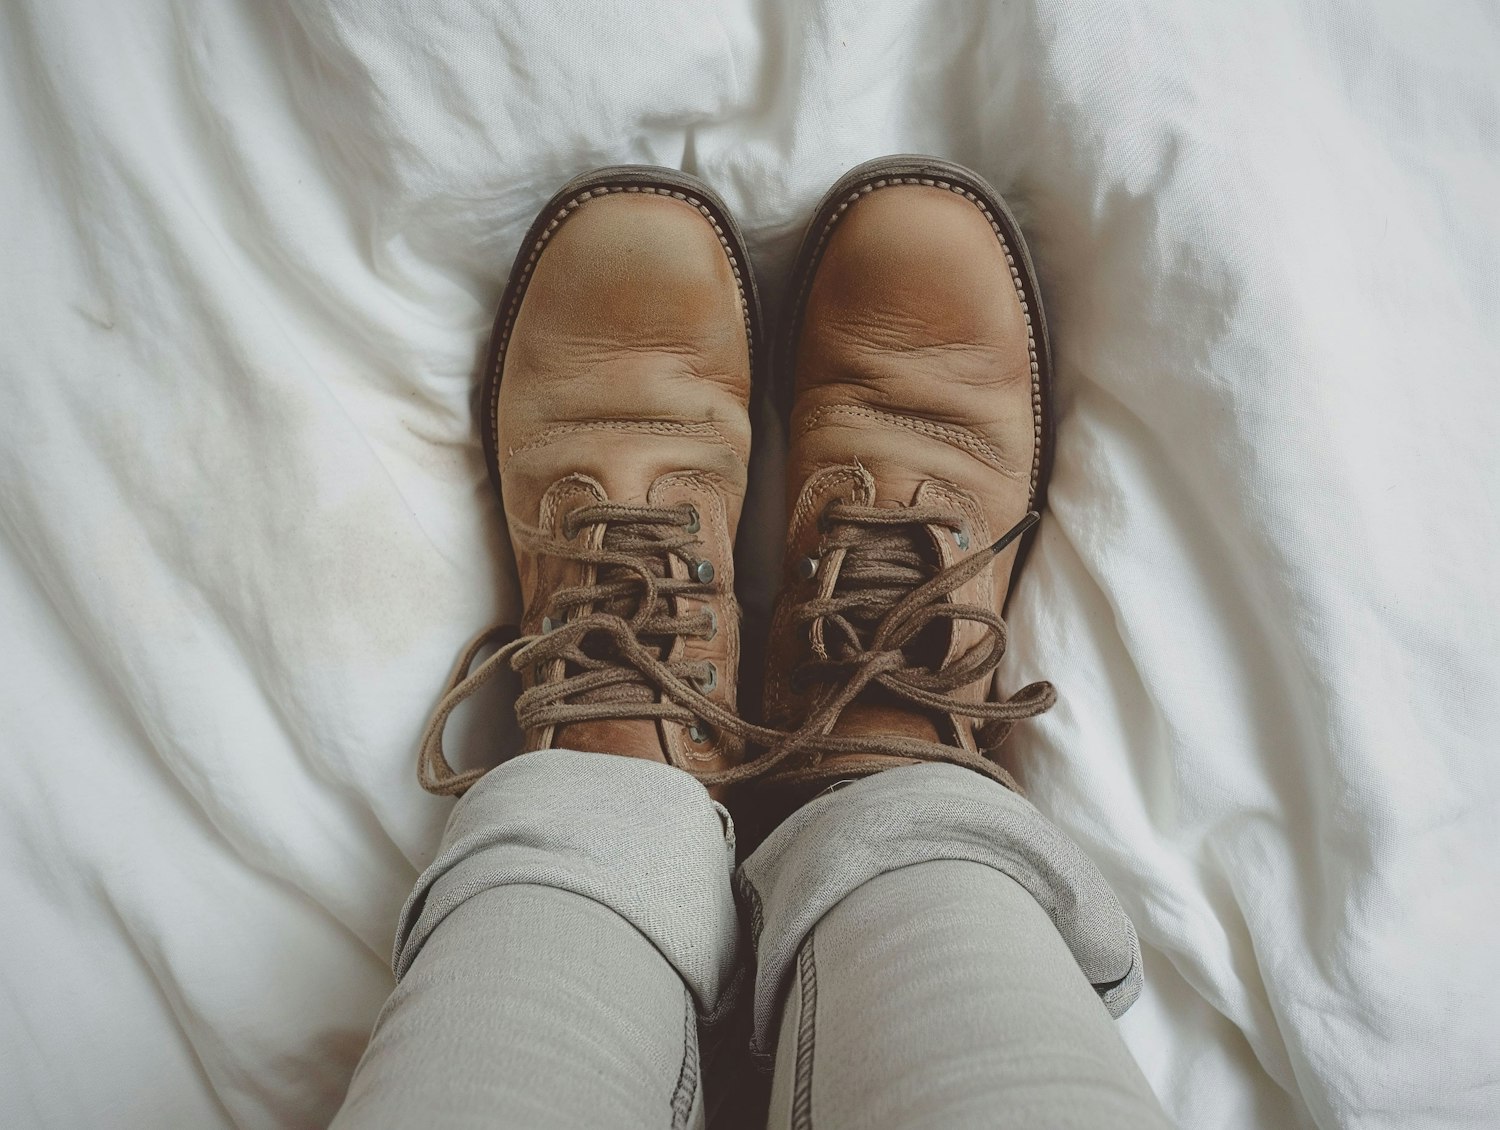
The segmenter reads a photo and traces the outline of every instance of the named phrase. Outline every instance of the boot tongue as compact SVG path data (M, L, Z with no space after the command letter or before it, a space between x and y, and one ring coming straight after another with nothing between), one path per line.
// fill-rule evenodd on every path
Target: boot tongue
M578 751L608 753L664 762L668 760L657 722L651 719L621 719L581 722L559 726L554 735L553 747Z
M854 737L869 735L908 737L923 741L947 744L941 736L933 713L898 699L881 688L871 688L864 692L843 711L832 730L832 734Z
M939 713L906 701L879 685L872 685L864 690L842 713L831 732L842 736L891 735L944 744L952 744L952 735L940 736L950 729L948 719ZM902 649L908 661L932 669L941 663L948 650L952 622L938 618ZM914 546L928 564L929 576L935 575L940 567L936 550L929 535L923 529L912 529L911 534Z
M668 760L660 727L655 719L599 719L560 725L554 733L553 746L589 752L603 752L662 761ZM627 619L637 611L638 600L634 595L603 602L596 606L597 611L612 613ZM571 700L580 703L621 700L623 687L603 691L579 694ZM618 566L606 566L599 569L598 582L603 583L638 576L631 571ZM654 576L663 577L666 572L665 560L660 554L642 555L642 563ZM655 690L643 686L628 688L631 700L653 702L657 696ZM610 657L596 649L604 645L591 642L586 649L603 660ZM658 655L664 655L669 641L642 640L648 645L659 642ZM606 532L604 547L610 549L614 531Z

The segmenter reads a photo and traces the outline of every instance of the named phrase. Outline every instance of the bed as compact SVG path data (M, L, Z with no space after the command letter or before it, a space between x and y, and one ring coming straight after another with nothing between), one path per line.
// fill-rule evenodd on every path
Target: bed
M845 167L882 152L933 152L977 167L1017 206L1039 265L1058 359L1059 443L1047 519L1010 607L1009 683L1051 678L1061 704L1012 740L1027 792L1096 858L1134 918L1145 950L1147 989L1121 1029L1168 1111L1183 1127L1476 1127L1500 1124L1500 738L1500 15L1479 0L1443 4L1271 2L619 2L590 5L344 0L13 0L0 11L4 335L0 337L0 885L8 948L0 974L0 1125L17 1128L314 1127L331 1118L385 994L396 910L436 843L449 805L415 787L414 742L462 639L516 608L469 407L476 369L507 265L535 208L568 176L602 163L647 162L686 168L713 184L740 216L771 302L810 207ZM504 743L502 708L466 725L475 757ZM769 419L757 440L766 477L781 439ZM774 506L753 511L753 539L774 544Z

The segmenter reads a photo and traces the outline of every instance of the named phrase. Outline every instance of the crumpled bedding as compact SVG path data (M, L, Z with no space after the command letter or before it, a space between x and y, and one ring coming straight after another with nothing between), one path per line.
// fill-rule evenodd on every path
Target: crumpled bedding
M0 897L8 925L0 986L0 1122L9 1127L312 1127L330 1119L386 992L395 916L450 807L415 787L414 741L463 638L516 606L469 410L476 369L510 257L536 208L572 173L627 160L684 167L710 181L739 213L773 302L803 220L845 167L888 151L934 152L975 166L1016 204L1038 261L1057 350L1060 439L1047 519L1011 604L1007 684L1050 677L1062 701L1011 745L1029 794L1098 861L1137 923L1148 988L1121 1028L1170 1114L1184 1127L1481 1127L1500 1119L1500 923L1500 569L1500 16L1486 3L890 2L544 4L327 0L13 2L0 11L4 335L0 339ZM460 741L483 757L504 712L496 705ZM747 536L774 545L766 509Z

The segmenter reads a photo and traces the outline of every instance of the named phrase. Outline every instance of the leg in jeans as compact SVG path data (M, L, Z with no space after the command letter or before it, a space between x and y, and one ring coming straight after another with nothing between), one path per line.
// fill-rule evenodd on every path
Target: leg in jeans
M674 768L642 760L548 750L511 761L485 776L456 807L437 859L419 881L398 930L395 966L400 982L383 1011L336 1123L337 1128L622 1125L669 1128L701 1126L704 1118L697 1026L723 1010L735 973L738 929L730 881L733 852L720 811L696 781Z
M740 880L758 914L757 1046L767 1055L775 1040L771 1127L1159 1127L1169 1124L1113 1026L1109 1012L1122 1012L1139 990L1139 956L1132 928L1093 866L1021 797L966 770L940 765L895 769L818 798L784 824L746 864Z

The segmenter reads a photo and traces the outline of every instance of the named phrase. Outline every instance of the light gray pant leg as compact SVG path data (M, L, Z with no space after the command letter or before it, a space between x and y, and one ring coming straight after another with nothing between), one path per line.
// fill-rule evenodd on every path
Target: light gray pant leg
M490 889L467 900L435 931L398 985L383 1011L335 1126L341 1128L459 1128L702 1125L696 1023L692 999L675 970L633 926L599 903L555 888L518 885Z
M1027 891L998 870L967 861L934 861L883 874L863 884L830 911L802 944L776 1048L771 1127L876 1127L1014 1130L1165 1129L1169 1124L1104 1007L1046 914Z
M752 910L757 959L755 1050L776 1057L769 1125L776 1128L897 1127L1167 1127L1168 1122L1110 1021L1134 1000L1140 988L1140 957L1133 929L1093 864L1023 798L965 769L936 765L892 770L828 794L792 816L745 864L739 879Z
M419 880L401 918L393 961L399 984L382 1013L334 1126L342 1130L401 1128L634 1126L701 1127L704 1110L698 1050L698 1024L715 1022L730 1006L738 963L738 925L730 879L734 851L727 819L697 782L677 769L639 760L565 751L542 751L508 762L484 777L456 806L437 858Z

